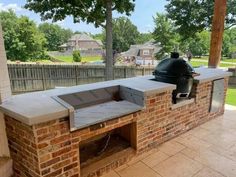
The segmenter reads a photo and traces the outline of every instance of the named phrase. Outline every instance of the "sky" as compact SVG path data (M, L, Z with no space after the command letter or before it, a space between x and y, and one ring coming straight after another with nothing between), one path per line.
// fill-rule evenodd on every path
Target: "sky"
M167 4L167 0L136 0L135 3L135 9L131 16L127 17L132 21L133 24L137 26L139 31L143 33L149 32L153 32L154 26L153 18L157 12L163 13L165 12L165 8L163 7ZM18 15L25 15L29 17L33 20L38 24L42 23L42 22L39 15L31 11L24 9L23 7L26 2L26 0L0 0L0 11L9 9L13 9L16 13ZM88 32L94 34L100 33L103 30L100 28L95 28L93 24L80 23L74 24L73 21L72 17L67 17L64 21L55 22L59 25L64 28L69 28L74 31ZM118 17L123 15L114 12L113 15L114 18Z

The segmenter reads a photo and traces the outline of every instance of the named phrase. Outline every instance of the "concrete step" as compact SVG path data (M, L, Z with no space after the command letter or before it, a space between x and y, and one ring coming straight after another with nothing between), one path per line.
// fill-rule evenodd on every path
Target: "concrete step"
M12 164L12 159L11 159L7 157L0 157L0 177L11 177L13 175Z

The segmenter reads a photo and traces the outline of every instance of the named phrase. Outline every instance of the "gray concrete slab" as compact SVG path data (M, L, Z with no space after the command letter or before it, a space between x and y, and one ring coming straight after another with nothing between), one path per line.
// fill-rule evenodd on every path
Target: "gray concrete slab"
M143 107L127 101L123 100L123 101L116 102L118 101L112 101L92 106L76 110L75 109L75 114L74 123L75 127L72 129L74 130L86 127L92 125L109 120L116 118L142 110Z

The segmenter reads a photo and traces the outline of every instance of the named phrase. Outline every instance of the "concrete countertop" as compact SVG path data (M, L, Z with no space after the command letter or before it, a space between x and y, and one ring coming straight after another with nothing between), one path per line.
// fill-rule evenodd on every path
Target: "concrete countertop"
M163 83L149 80L155 78L152 76L143 76L139 77L124 79L102 82L90 84L76 86L65 88L56 89L38 92L24 94L18 95L13 96L6 101L0 105L0 110L6 114L28 125L32 125L69 116L69 110L52 98L54 96L56 96L70 93L74 93L89 90L117 85L121 85L138 91L145 96L155 93L159 93L167 91L173 90L177 87L171 84ZM221 78L230 76L231 73L218 69L199 68L195 71L202 74L194 79L200 83Z
M198 73L200 73L200 75L194 78L195 82L200 83L208 82L209 81L219 79L225 77L233 76L232 75L232 73L222 69L208 68L203 67L201 68L195 68L195 71Z

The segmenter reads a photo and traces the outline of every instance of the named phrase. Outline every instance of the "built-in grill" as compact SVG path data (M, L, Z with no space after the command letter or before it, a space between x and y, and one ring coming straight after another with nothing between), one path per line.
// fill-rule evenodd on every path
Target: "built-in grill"
M177 88L173 91L172 96L173 103L176 103L178 98L189 98L193 83L193 78L196 74L192 66L189 64L184 60L180 58L179 59L179 54L175 52L171 53L171 58L164 59L157 65L153 74L155 76L155 80L158 81L168 83L175 84Z

